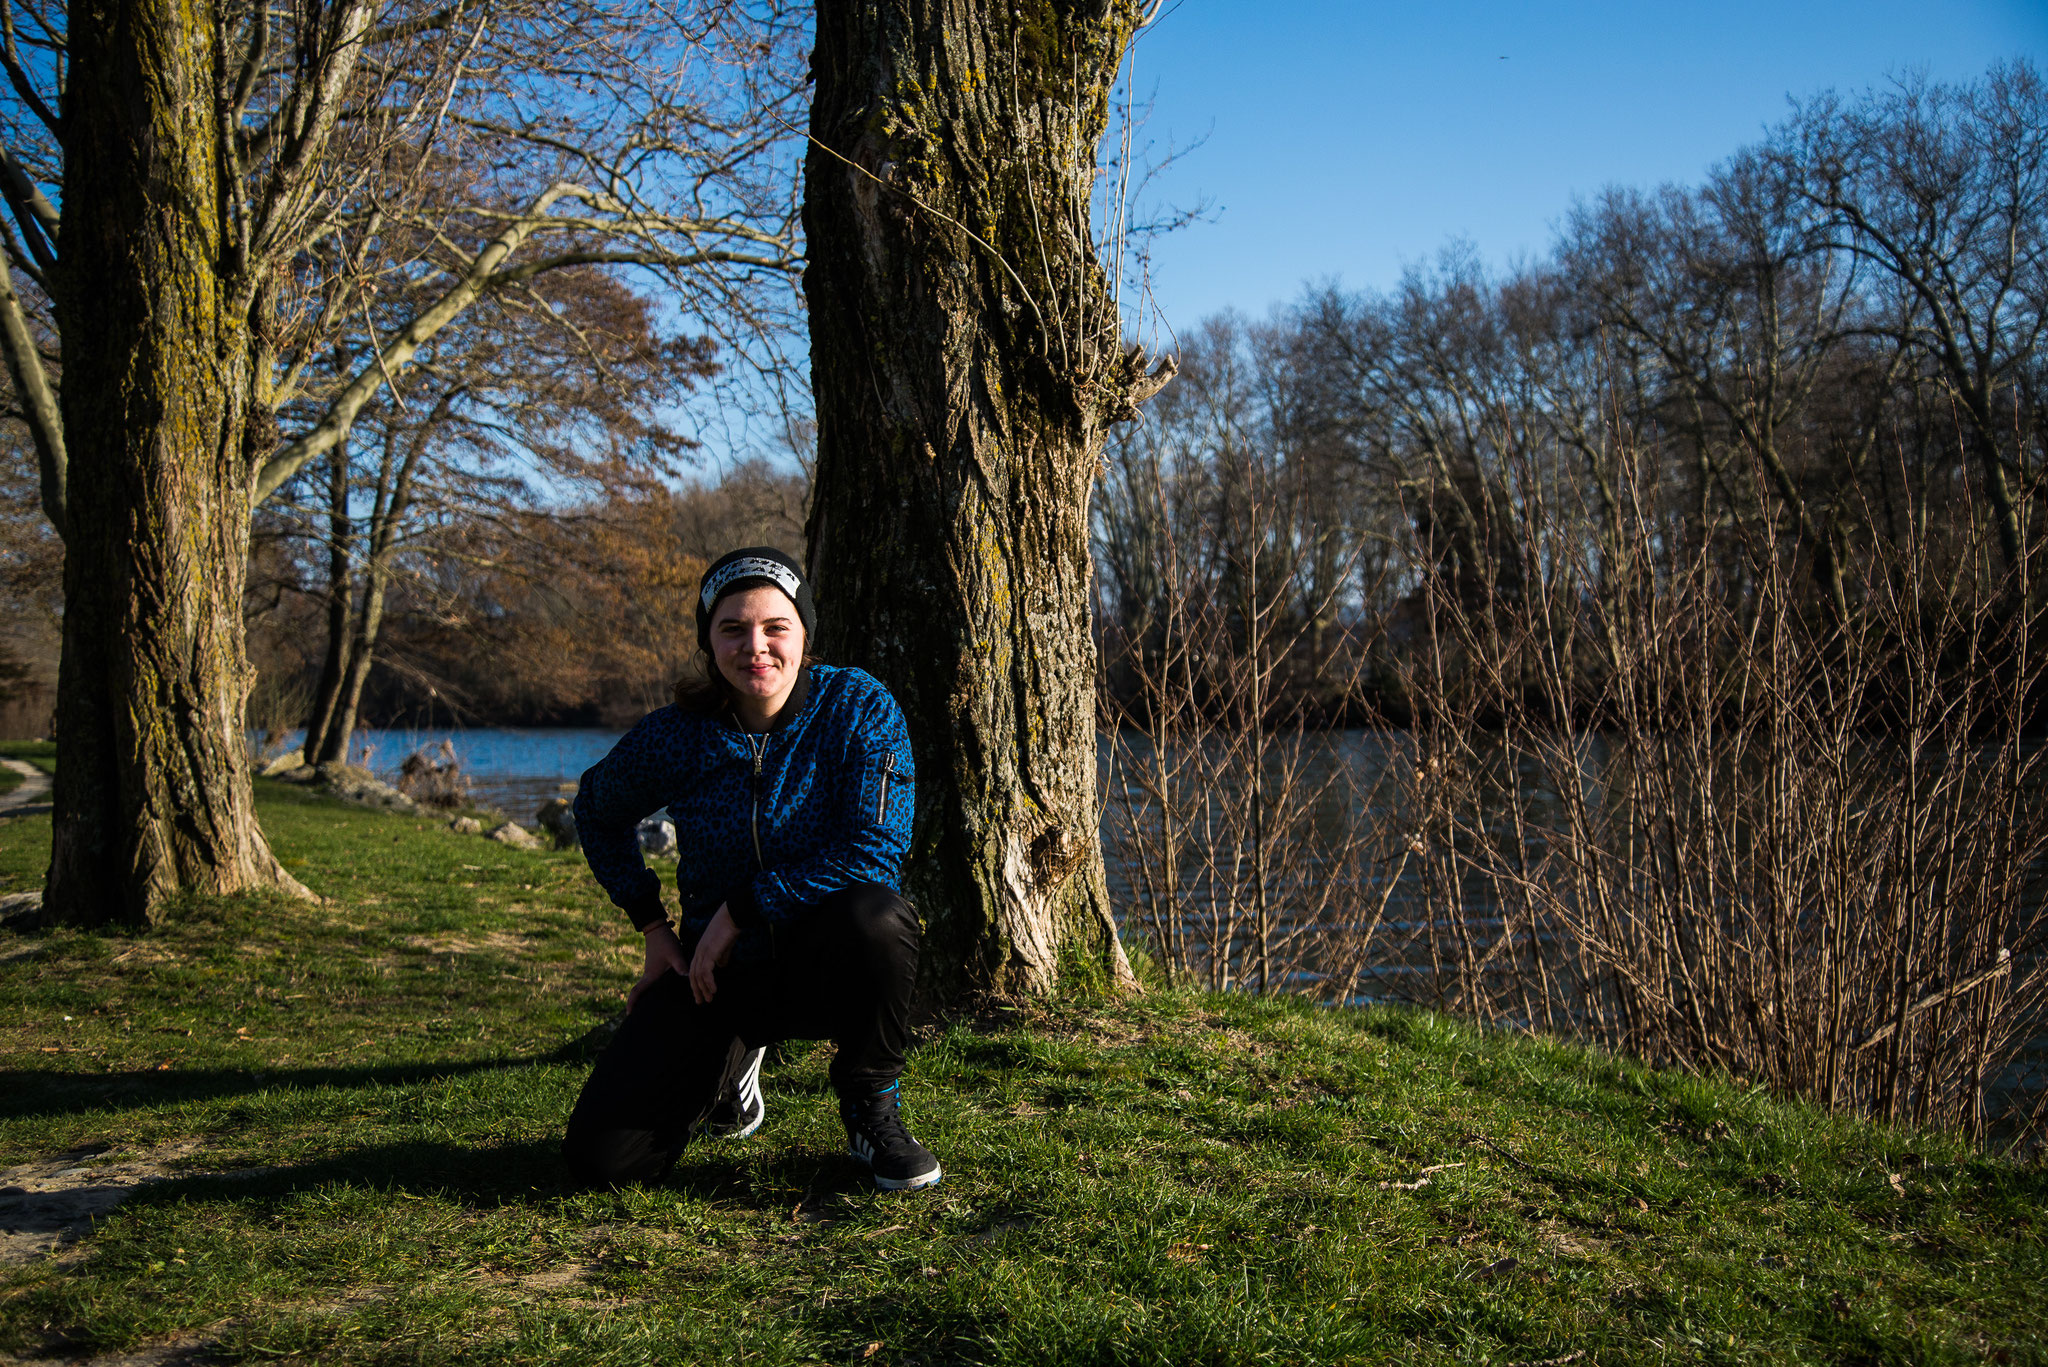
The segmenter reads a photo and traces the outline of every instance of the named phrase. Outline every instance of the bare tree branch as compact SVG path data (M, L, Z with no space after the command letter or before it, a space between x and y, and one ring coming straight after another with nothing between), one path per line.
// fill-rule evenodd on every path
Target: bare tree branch
M0 64L4 64L11 85L23 104L44 126L53 138L59 135L59 120L37 91L20 57L14 21L12 0L4 0L0 5L0 41Z
M640 224L636 215L614 222L583 218L557 218L549 212L562 199L577 199L599 207L617 204L611 198L569 182L556 182L537 198L472 260L453 286L397 333L329 404L321 421L263 464L252 490L252 503L260 504L312 458L339 445L365 404L434 336L489 291L522 284L548 272L589 264L656 265L681 269L709 263L743 264L780 272L796 269L791 256L762 256L726 250L682 251L652 248L625 252L571 251L501 270L501 264L536 234L566 227L628 233L673 223L656 215L652 224ZM735 224L734 235L756 240L766 236Z
M44 276L54 273L56 258L54 248L59 226L59 213L29 177L10 148L0 142L0 189L21 228L28 253Z
M12 280L5 253L0 251L0 346L17 393L21 397L28 427L38 455L42 509L61 538L66 532L68 461L61 416L23 306Z

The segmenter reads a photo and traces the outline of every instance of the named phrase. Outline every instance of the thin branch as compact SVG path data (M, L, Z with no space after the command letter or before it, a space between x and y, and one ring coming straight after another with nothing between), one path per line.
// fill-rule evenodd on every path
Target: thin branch
M715 263L751 265L781 271L796 269L790 258L766 258L725 251L678 252L654 250L626 253L572 252L502 270L500 265L538 232L558 230L563 224L586 226L590 220L556 218L549 212L560 200L575 199L600 207L616 202L575 183L557 182L544 192L472 261L456 283L385 345L330 404L322 421L263 464L252 489L252 504L260 504L313 457L331 449L343 439L362 408L385 383L385 377L406 366L421 347L485 293L524 282L541 273L581 264L643 264L679 267ZM620 232L632 231L632 222L606 226Z
M21 227L27 250L37 266L46 276L55 272L57 260L54 245L58 237L59 213L33 182L9 147L0 142L0 188Z
M27 411L28 425L38 455L41 501L45 514L60 537L65 535L67 520L68 457L60 411L6 262L6 253L0 251L0 345L11 377Z
M12 0L0 0L0 64L4 64L10 83L25 105L55 138L60 135L59 119L37 92L20 58L14 21Z

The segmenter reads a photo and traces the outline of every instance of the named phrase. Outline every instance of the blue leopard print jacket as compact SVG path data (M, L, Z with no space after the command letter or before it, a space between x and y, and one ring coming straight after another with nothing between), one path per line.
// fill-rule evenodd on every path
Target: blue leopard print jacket
M777 939L829 893L868 882L899 890L901 860L909 844L914 811L912 752L900 707L877 679L857 669L811 665L775 731L750 735L725 718L663 707L638 722L581 780L573 809L583 849L597 880L640 930L665 918L659 878L642 860L637 823L664 807L675 824L679 851L680 938L690 946L724 903L741 932L733 955L742 962L772 957Z

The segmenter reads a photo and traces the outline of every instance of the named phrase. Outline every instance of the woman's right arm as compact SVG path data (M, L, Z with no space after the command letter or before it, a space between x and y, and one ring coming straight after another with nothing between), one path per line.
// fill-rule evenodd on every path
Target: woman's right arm
M639 844L638 825L646 816L666 805L682 787L689 764L684 717L671 706L650 714L625 734L606 757L583 774L573 806L579 840L591 870L614 904L626 912L636 929L643 930L668 921L658 876L646 866Z

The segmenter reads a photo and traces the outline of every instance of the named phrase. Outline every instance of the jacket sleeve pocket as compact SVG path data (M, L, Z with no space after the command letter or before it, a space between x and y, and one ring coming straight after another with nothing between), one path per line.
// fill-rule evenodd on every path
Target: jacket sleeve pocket
M888 827L904 822L914 776L911 766L894 746L869 751L863 758L859 805L859 820L862 825L872 827Z

